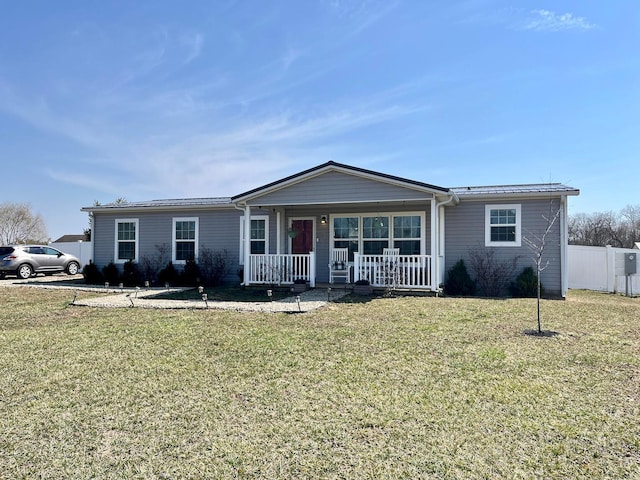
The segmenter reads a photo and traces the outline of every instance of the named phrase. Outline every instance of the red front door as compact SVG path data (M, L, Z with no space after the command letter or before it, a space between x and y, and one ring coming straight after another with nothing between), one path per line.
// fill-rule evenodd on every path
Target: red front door
M313 224L313 220L293 220L291 229L294 233L291 240L291 253L296 254L306 254L314 250Z

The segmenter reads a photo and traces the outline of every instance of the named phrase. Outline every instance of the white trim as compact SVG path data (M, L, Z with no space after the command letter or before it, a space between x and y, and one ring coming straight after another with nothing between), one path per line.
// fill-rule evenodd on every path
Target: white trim
M407 203L412 202L412 203L429 201L433 198L433 194L428 194L431 195L417 198L391 199L384 198L380 199L356 200L346 200L326 201L311 204L307 201L302 201L298 202L290 201L285 202L287 206L302 206L341 205L347 205L374 204L379 205L384 203L387 204L396 204L392 206L400 206ZM282 206L283 202L281 201L272 203L261 201L256 201L250 205L265 207L275 207Z
M391 178L387 175L373 171L369 172L354 171L346 166L337 165L326 165L322 168L308 172L302 175L298 174L288 178L288 180L280 180L268 187L262 187L257 189L251 193L236 197L234 197L235 202L248 202L256 200L260 197L315 178L331 172L335 172L358 177L407 189L419 192L428 193L432 195L447 195L448 191L442 191L438 188L430 188L426 186L416 185L407 179L395 178ZM262 202L261 206L268 205ZM424 198L419 200L426 200Z
M384 216L389 218L389 237L380 240L388 240L389 247L393 247L393 241L398 241L407 240L403 238L396 239L393 235L393 218L400 216L420 216L420 255L426 255L426 211L401 211L385 212L372 212L350 213L331 214L328 218L329 226L329 246L330 252L333 250L335 241L349 241L349 239L335 239L334 234L334 227L333 218L358 218L358 252L362 253L363 249L363 217L380 217ZM366 239L369 241L376 239ZM412 238L408 240L416 240ZM433 243L431 247L433 251Z
M490 247L521 247L521 229L522 225L521 204L491 204L489 205L485 205L485 246ZM516 215L515 230L515 241L491 241L491 228L499 226L509 226L512 224L506 225L493 225L490 223L491 211L493 210L515 210Z
M240 217L240 240L239 261L239 265L244 265L245 250L249 256L251 250L250 245L250 238L248 242L244 242L248 235L250 237L250 220L264 220L265 222L265 254L269 254L269 215L250 215L250 219L247 226L244 221L245 217L244 215Z
M176 222L195 222L195 230L194 249L194 259L197 263L199 250L198 251L199 239L199 217L174 217L172 220L172 263L182 265L186 264L186 260L176 260L176 241L177 243L176 234Z
M122 264L126 263L130 259L118 259L118 249L120 240L118 238L118 223L135 223L135 238L134 242L135 254L133 261L137 263L139 258L139 238L140 234L139 229L139 218L122 218L120 219L115 219L114 226L114 263L118 264ZM91 233L94 235L94 232Z
M439 268L438 264L439 260L438 255L438 222L439 224L436 200L435 198L430 201L430 238L432 254L431 257L431 279L432 289L438 289L440 284L439 275Z
M568 253L568 217L567 196L563 195L560 201L561 205L560 224L561 245L560 252L560 257L561 267L560 271L561 279L561 296L565 298L569 286L568 281L568 267L567 263Z

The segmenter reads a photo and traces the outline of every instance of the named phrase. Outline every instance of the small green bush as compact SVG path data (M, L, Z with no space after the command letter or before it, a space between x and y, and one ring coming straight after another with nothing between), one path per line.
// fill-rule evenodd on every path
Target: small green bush
M82 272L83 277L86 284L94 285L98 285L104 283L103 277L101 273L95 264L90 260L88 264L83 267Z
M529 298L537 298L537 284L538 278L533 268L531 267L526 267L517 277L515 281L510 286L511 293L514 297ZM544 295L544 288L541 283L541 295Z
M187 260L185 264L182 272L180 276L180 285L185 286L198 286L201 281L200 273L200 269L197 263L193 260Z
M103 278L105 282L109 282L109 284L113 286L117 286L120 282L120 272L117 266L112 262L111 262L102 268L102 272Z
M140 271L137 264L130 260L123 265L122 281L124 285L129 287L138 286L142 283Z
M468 273L463 259L460 259L447 273L447 277L444 285L445 293L449 295L460 295L464 296L473 295L476 290L476 285Z
M179 272L175 268L172 262L169 262L158 274L158 282L162 285L168 284L173 286L178 285L180 278Z

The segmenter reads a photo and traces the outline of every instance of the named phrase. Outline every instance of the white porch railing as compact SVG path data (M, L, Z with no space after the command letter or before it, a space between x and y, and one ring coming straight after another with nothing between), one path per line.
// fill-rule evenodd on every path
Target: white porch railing
M414 288L432 288L431 267L431 255L362 255L354 252L354 281L361 279L367 279L375 287Z
M311 287L315 287L315 251L308 254L251 254L249 260L249 268L248 279L245 277L245 284L292 284L295 280L302 279L308 281ZM245 268L245 276L248 275Z

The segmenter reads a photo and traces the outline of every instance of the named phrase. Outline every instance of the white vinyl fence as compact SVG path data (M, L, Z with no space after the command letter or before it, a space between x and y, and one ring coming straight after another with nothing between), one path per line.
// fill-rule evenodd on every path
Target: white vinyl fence
M81 268L91 260L93 255L93 247L92 242L77 241L79 242L53 242L49 244L52 247L64 252L78 257L81 263Z
M635 295L640 294L640 264L637 258L640 250L632 249L615 248L610 246L604 247L597 247L568 245L568 280L570 289L583 289L609 292L626 293L627 281L629 281L630 292ZM634 253L636 260L636 270L638 274L625 276L625 253Z

